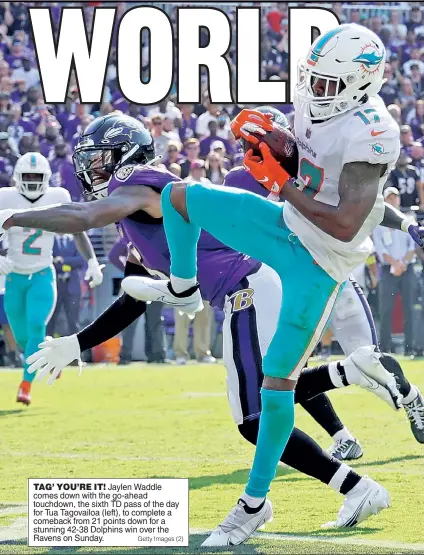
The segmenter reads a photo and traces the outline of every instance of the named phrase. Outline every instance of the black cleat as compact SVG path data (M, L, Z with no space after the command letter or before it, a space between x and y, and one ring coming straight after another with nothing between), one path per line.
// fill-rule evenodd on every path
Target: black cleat
M404 408L409 419L412 432L415 438L419 443L424 444L424 399L421 393L418 390L418 394L416 398L408 404L404 404Z
M404 373L399 363L393 356L386 354L382 354L380 360L381 363L386 370L390 373L394 375L399 392L405 397L409 393L411 386Z

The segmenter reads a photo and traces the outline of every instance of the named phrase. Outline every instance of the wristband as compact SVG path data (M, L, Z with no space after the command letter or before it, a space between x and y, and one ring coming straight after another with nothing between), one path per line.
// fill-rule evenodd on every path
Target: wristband
M409 228L410 226L415 224L415 220L414 220L410 218L404 218L401 223L401 230L406 233L410 232L409 231Z

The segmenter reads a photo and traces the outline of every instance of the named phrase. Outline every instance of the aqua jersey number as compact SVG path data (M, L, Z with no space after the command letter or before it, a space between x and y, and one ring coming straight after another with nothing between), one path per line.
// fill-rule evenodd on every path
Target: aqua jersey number
M324 172L323 168L316 166L306 158L303 158L300 163L300 167L299 174L303 180L304 184L303 193L314 198L320 190L324 180Z
M23 254L32 255L41 255L41 248L32 246L35 241L42 235L43 231L39 229L37 230L33 230L33 232L23 243L22 250ZM31 228L24 228L24 231L28 232L32 231Z

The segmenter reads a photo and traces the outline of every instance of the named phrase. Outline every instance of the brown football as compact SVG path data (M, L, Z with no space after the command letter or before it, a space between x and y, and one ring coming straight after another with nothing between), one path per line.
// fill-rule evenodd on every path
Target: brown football
M294 135L287 129L272 121L273 130L265 133L267 135L252 134L260 140L268 145L273 155L280 163L283 168L293 177L297 177L298 167L298 151L296 141ZM254 152L255 155L261 155L260 151L257 146L252 144L247 141L244 141L244 148L245 152L251 148Z

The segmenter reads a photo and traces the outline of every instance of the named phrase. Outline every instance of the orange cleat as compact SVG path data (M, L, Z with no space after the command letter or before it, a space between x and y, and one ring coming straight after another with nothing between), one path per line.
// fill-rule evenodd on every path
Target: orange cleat
M31 383L27 381L22 381L19 387L18 393L17 396L17 402L24 404L28 406L31 402L31 397L30 393L31 387Z

